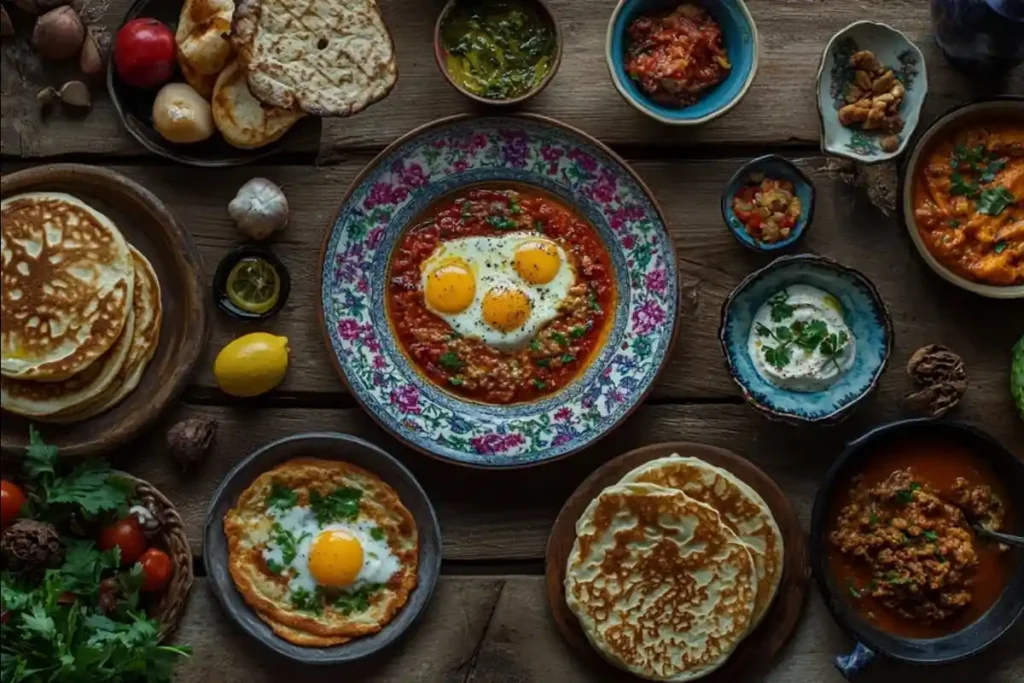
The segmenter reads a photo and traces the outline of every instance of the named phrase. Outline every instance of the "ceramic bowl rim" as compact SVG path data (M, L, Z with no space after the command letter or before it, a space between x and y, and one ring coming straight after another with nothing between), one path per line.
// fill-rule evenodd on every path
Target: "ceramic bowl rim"
M805 253L779 256L769 263L746 276L730 293L722 303L718 333L719 342L730 377L741 390L746 402L770 419L801 426L812 424L828 424L840 421L846 417L863 401L874 392L889 362L893 346L894 330L891 315L883 298L874 283L861 272L825 256ZM864 284L883 315L886 344L885 353L869 384L859 396L827 415L811 418L775 409L756 400L748 386L742 382L732 364L727 337L727 323L735 298L751 283L774 270L789 264L802 262L810 263L845 272Z
M672 316L672 332L658 366L649 383L625 412L603 432L576 447L553 457L498 465L466 461L439 454L407 439L403 434L388 427L369 406L360 392L355 391L344 370L332 345L322 304L317 305L317 315L322 339L336 374L364 412L383 430L404 445L435 460L473 469L492 470L524 469L562 460L598 443L617 429L642 405L668 367L678 338L681 325L682 281L676 276L676 306ZM660 219L674 259L677 249L666 215L656 196L636 170L621 156L604 143L580 129L554 118L539 114L518 112L487 115L459 114L439 118L415 128L396 139L366 164L353 180L340 200L325 230L321 244L319 264L322 269L333 232L343 209L365 179L381 161L410 141L434 129L474 119L511 118L554 127L582 139L606 155L626 172L646 196ZM323 278L319 277L319 301L323 301Z
M674 126L695 126L704 124L725 115L743 100L750 88L758 71L760 51L760 41L757 25L744 0L732 0L740 10L750 29L752 38L751 68L739 92L730 100L715 110L701 117L690 119L682 119L666 117L653 111L641 101L633 97L621 83L615 67L616 59L612 52L616 20L627 3L634 0L618 0L609 20L605 41L605 60L613 85L622 98L636 110L661 123Z
M838 598L828 585L827 552L822 552L823 536L829 511L828 506L832 501L842 473L857 459L870 457L872 443L881 438L904 431L911 432L916 429L946 430L959 432L976 443L984 444L1013 459L1013 454L1002 444L988 433L975 426L960 421L918 417L901 419L875 426L846 444L842 452L833 462L817 491L812 509L811 524L808 538L809 564L820 593L832 618L848 636L889 659L916 665L942 665L963 660L978 654L1003 637L1024 615L1024 600L1018 612L992 638L969 650L950 658L924 660L892 654L880 645L869 629L862 628L837 608ZM886 633L887 637L897 640L918 640L895 635ZM951 634L933 640L940 640L962 633L963 629ZM987 613L977 620L987 619Z
M849 24L838 31L830 38L820 56L815 84L815 103L818 113L819 124L820 150L825 155L836 156L867 165L880 164L897 158L906 150L920 123L929 89L926 60L920 49L906 34L886 23L869 20L859 20ZM825 124L825 114L822 109L820 95L826 59L837 39L856 27L865 24L878 26L899 36L918 56L919 78L923 78L923 94L920 102L914 127L904 135L899 147L893 152L882 152L878 157L865 157L848 152L827 149L826 145Z
M203 526L204 553L203 562L210 587L226 617L248 636L270 650L294 662L317 666L331 665L362 660L390 647L415 625L430 603L440 574L442 555L441 527L432 501L414 475L400 460L380 446L360 437L337 431L317 431L294 434L277 439L259 447L240 460L221 480L209 500ZM253 628L235 613L240 609L253 611L230 578L226 590L219 584L212 569L213 562L224 561L205 550L210 546L205 542L211 534L223 533L223 517L216 514L228 492L248 467L284 446L310 440L339 441L372 454L371 458L386 462L421 501L426 511L426 519L413 519L425 527L436 550L432 558L424 551L428 539L420 538L420 555L417 573L418 584L399 611L379 632L339 645L320 648L311 648L295 645L273 634L268 635ZM368 652L356 655L346 652L348 644L384 637ZM411 617L399 630L386 633L387 627L399 619L404 610L413 610ZM330 650L334 656L315 658L300 658L299 652L326 652ZM370 467L363 468L394 488L392 484ZM235 605L226 591L234 591L241 604ZM272 465L253 475L253 479L270 469ZM343 456L331 459L348 462ZM422 591L422 597L416 597L416 591ZM252 484L251 479L241 490Z
M443 22L457 5L466 0L447 0L440 12L434 26L433 35L433 51L436 65L447 82L456 90L473 101L490 106L506 107L522 103L534 97L547 87L560 67L563 54L563 34L558 20L546 0L524 0L539 6L550 21L555 33L555 51L551 67L545 76L527 92L512 98L498 100L486 98L471 92L455 81L450 74L444 59L445 51L441 43L441 30Z
M924 243L918 231L913 215L912 197L913 191L913 178L920 164L923 152L935 137L956 126L961 119L977 112L983 112L997 103L1017 103L1024 113L1024 95L1005 94L993 97L978 99L957 105L935 118L916 138L910 152L899 170L898 210L901 214L901 219L918 253L929 268L943 279L961 289L986 298L1008 300L1024 298L1024 284L1004 286L991 285L972 281L953 272L937 260Z
M809 176L792 161L781 155L772 153L760 156L745 162L728 180L721 194L721 211L723 220L733 237L746 248L759 253L771 253L783 250L798 242L809 229L813 221L816 202L816 189ZM780 163L796 175L809 189L810 199L809 206L803 208L796 228L789 237L774 243L764 243L754 238L754 245L742 239L730 220L730 214L734 213L730 206L729 189L735 185L747 174L766 162Z

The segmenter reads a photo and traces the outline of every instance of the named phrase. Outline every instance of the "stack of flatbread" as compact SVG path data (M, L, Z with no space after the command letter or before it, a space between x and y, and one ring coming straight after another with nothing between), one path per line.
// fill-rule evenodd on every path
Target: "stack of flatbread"
M782 536L768 506L754 490L729 472L698 459L674 455L648 462L627 474L620 482L599 493L576 523L576 540L569 556L565 581L566 601L592 645L603 657L616 666L649 680L683 682L706 676L721 667L766 614L777 593L783 569L784 549Z
M162 317L160 284L150 262L126 241L116 225L105 215L75 197L64 193L43 192L16 195L0 202L0 272L3 278L0 299L0 408L38 421L75 422L94 416L116 405L137 386L158 346Z
M374 0L240 0L236 6L235 0L185 0L176 31L179 64L188 84L211 103L214 123L228 143L239 148L256 148L277 140L304 115L350 116L388 95L398 77L393 42Z

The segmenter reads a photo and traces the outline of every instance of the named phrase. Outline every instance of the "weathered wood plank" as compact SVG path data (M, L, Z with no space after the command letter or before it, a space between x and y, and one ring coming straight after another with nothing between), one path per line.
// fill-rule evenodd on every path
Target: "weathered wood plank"
M660 148L712 144L771 144L816 143L819 135L813 92L818 60L827 40L847 23L866 18L884 21L908 33L923 48L929 68L930 91L925 120L959 102L992 92L1024 92L1024 70L1018 69L1005 84L977 83L949 68L931 39L927 3L917 0L750 0L748 4L758 24L762 50L759 73L744 101L726 117L696 129L673 129L656 124L625 103L614 89L605 66L604 45L607 25L614 3L589 0L551 0L551 5L563 28L566 42L562 66L548 89L524 107L574 124L609 143L656 145ZM352 119L327 119L322 138L322 150L329 158L344 149L384 146L406 131L440 117L478 109L446 83L435 64L431 48L433 26L442 3L405 0L381 0L382 11L394 35L399 61L399 83L388 99ZM80 121L59 116L42 120L34 97L42 86L61 83L52 67L42 68L24 45L29 31L22 25L18 39L3 43L2 154L35 157L74 153L138 154L142 151L121 128L112 106L102 94L90 114ZM115 29L132 0L110 0L107 5L94 0L101 23ZM317 141L292 139L285 146L290 151L315 152Z
M887 401L894 402L909 388L903 368L913 350L927 343L943 343L964 356L972 386L966 400L984 414L1009 415L1012 407L1007 387L1010 348L1024 330L1021 302L987 300L953 288L926 268L898 220L882 216L860 192L826 176L820 156L800 160L818 187L815 219L800 249L832 257L861 270L876 283L891 309L896 328L896 343L891 366L881 386ZM194 236L204 259L208 283L220 258L245 240L227 216L226 206L244 180L258 174L284 185L292 210L290 226L270 244L291 271L292 291L286 307L263 328L290 338L291 368L277 395L333 394L328 400L343 400L343 385L330 368L316 313L319 303L319 254L322 238L350 182L370 158L358 154L341 165L319 169L295 166L266 166L243 169L190 170L185 181L179 168L163 166L114 166L151 189L175 211ZM741 160L711 161L641 161L633 164L662 204L676 242L685 294L681 328L673 359L651 395L657 400L738 396L738 391L725 370L717 337L721 302L748 273L771 260L739 245L724 226L719 209L720 192ZM211 370L215 353L233 337L255 329L217 311L214 316L214 331L194 384L203 397L221 400Z
M747 457L774 478L795 506L805 529L809 526L810 514L818 484L845 443L872 427L900 416L891 402L881 396L846 422L834 428L795 428L772 423L744 405L646 405L604 440L579 454L541 468L505 471L481 471L456 467L413 452L382 431L359 409L276 410L182 405L166 418L166 426L182 418L202 416L219 420L218 437L205 463L194 472L182 474L166 453L163 427L122 451L118 464L155 485L174 502L182 517L194 554L202 554L202 529L209 500L225 474L245 456L266 443L296 433L331 430L351 433L372 440L402 460L421 482L437 509L444 537L443 554L446 560L474 561L538 560L543 558L550 528L563 503L574 489L596 466L627 450L651 443L680 440L697 441L727 448ZM1024 454L1024 425L1011 414L990 414L969 403L963 417L986 429L1015 452Z
M573 683L631 683L637 681L606 667L596 668L566 645L550 619L542 577L443 577L424 616L399 645L366 662L350 666L302 669L301 676L310 683L334 681L342 677L364 683ZM198 579L176 641L192 645L193 657L179 666L177 680L228 683L276 683L296 674L296 666L260 648L223 615L204 579ZM769 673L752 672L737 683L842 683L843 679L831 664L833 655L850 650L851 644L831 619L815 589L809 599L804 617L794 636ZM1015 683L1024 677L1024 655L1016 645L1024 635L1020 627L983 655L959 664L929 669L926 676L933 683L961 683L967 679L981 683ZM862 678L867 683L893 683L922 676L921 670L882 661L875 663Z

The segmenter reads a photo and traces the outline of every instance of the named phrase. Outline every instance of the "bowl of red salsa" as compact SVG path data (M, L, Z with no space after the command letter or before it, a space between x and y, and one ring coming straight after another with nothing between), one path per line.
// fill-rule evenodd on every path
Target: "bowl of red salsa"
M723 219L732 234L741 244L756 251L769 252L783 250L801 239L813 219L815 203L815 189L812 181L796 164L778 155L765 155L745 163L731 178L722 194L721 207Z
M725 114L743 98L755 77L758 60L758 33L753 19L743 0L722 0L715 2L692 0L620 0L611 17L606 38L606 60L613 83L624 99L636 109L665 124L685 126L702 124Z

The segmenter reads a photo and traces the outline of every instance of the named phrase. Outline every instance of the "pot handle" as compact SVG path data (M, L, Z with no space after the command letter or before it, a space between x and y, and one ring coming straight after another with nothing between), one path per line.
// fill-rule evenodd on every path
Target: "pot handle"
M836 656L834 659L834 665L847 680L852 681L872 662L876 655L876 653L858 641L850 654Z

